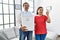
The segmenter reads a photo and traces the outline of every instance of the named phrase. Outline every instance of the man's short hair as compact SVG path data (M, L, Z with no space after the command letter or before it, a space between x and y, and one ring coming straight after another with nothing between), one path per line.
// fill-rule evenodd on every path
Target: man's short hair
M23 6L26 4L30 5L28 4L30 3L25 2L24 1Z

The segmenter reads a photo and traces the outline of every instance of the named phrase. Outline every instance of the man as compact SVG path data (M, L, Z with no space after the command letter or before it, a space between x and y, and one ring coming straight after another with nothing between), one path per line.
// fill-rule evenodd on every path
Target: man
M23 11L19 14L22 14L20 16L20 20L18 21L20 21L19 32L20 36L19 40L25 40L27 36L27 40L32 40L32 36L33 30L28 31L26 28L28 28L24 25L22 25L22 20L21 20L23 17L22 16L31 14L32 13L28 11L29 7L29 5L26 1L23 5L24 11ZM29 25L30 25L30 24L29 23ZM33 29L33 28L32 27L32 29Z

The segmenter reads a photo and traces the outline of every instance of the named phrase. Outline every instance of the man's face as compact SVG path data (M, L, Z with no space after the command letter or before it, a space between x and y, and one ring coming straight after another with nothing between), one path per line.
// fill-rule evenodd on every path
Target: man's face
M24 6L23 6L25 10L28 10L29 8L29 4L24 4Z

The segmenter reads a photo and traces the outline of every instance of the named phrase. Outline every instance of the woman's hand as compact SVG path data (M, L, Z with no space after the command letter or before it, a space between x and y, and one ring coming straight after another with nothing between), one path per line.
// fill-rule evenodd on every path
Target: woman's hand
M46 15L49 16L49 10L47 8Z

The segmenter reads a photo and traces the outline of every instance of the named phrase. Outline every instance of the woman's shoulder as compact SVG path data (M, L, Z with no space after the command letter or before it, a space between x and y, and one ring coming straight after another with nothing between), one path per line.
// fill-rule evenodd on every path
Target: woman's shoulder
M35 17L38 17L40 15L35 15Z
M45 18L47 18L47 16L45 15L42 16Z
M38 15L34 15L35 18L39 16Z
M39 17L39 15L35 15L35 17ZM47 16L45 15L41 15L45 17Z

